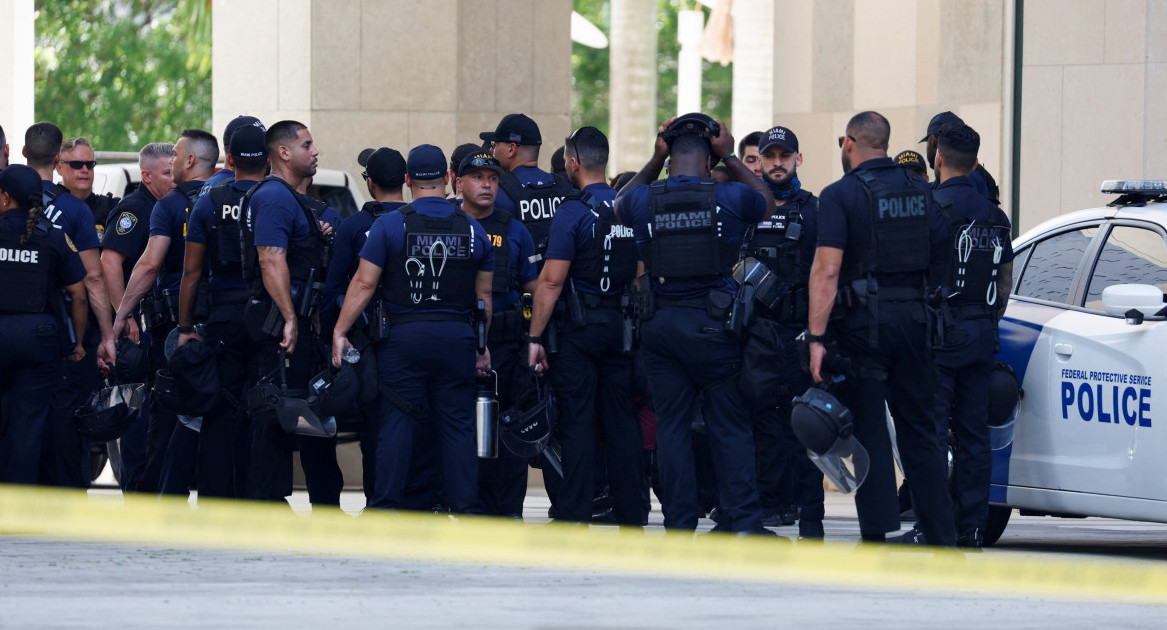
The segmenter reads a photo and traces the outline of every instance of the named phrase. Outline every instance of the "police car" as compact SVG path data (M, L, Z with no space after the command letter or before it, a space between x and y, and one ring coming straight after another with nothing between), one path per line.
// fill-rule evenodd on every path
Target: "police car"
M1061 215L1028 231L1014 242L1013 290L1000 330L1000 358L1013 367L1024 393L1011 424L1011 438L994 443L990 517L984 543L991 544L999 538L1014 507L1026 515L1091 516L1167 522L1167 328L1164 294L1167 288L1167 181L1104 181L1101 192L1116 196L1107 206ZM995 440L1009 433L995 428Z

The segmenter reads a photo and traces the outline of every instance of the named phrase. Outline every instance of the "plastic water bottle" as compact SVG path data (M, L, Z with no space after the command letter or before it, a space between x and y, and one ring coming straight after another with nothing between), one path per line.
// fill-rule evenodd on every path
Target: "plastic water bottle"
M342 359L346 364L354 365L360 361L361 353L354 348L350 347L343 353Z

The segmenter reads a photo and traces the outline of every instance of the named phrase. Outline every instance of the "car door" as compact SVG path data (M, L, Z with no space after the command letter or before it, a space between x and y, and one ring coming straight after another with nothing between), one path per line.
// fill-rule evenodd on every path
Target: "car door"
M1162 466L1167 444L1162 437L1167 431L1167 402L1156 401L1156 384L1167 383L1167 324L1162 317L1150 318L1138 325L1129 324L1124 317L1105 314L1102 305L1102 291L1108 286L1126 283L1149 284L1167 291L1167 240L1161 227L1148 222L1113 220L1106 225L1095 255L1089 255L1090 264L1084 267L1082 281L1075 283L1074 306L1046 323L1044 335L1048 335L1049 356L1045 376L1046 418L1041 431L1042 446L1029 449L1044 464L1034 469L1029 482L1038 487L1125 497L1167 499L1167 467Z

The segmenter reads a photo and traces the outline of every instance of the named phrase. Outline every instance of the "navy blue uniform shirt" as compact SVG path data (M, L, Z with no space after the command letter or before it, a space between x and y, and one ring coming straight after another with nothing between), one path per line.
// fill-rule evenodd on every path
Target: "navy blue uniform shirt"
M872 234L870 205L864 184L853 173L859 169L869 170L879 179L889 176L898 176L896 163L889 157L868 160L854 168L839 180L827 186L819 196L818 233L818 246L835 248L853 252L871 242ZM948 235L946 225L934 203L929 210L929 223L931 246L931 262L933 266L946 264ZM881 279L889 286L919 287L919 277L912 274L896 274Z
M519 288L538 277L537 264L531 260L535 255L535 246L529 231L518 218L513 216L506 235L509 247L509 264L507 268L515 277L516 283ZM499 312L510 308L520 302L520 290L516 288L504 294L492 293L492 312ZM496 262L496 272L505 273L504 267ZM491 215L486 215L488 220L493 214L493 210Z
M579 252L591 251L595 245L595 228L598 217L588 205L577 199L569 199L559 206L551 225L548 248L546 254L546 259L574 260ZM598 203L609 208L613 207L617 191L607 184L599 183L586 186L583 190L593 196ZM595 295L604 294L598 283L581 279L573 279L575 291ZM625 287L610 287L608 294L622 294Z
M204 184L200 190L199 195L200 197L204 196L213 188L219 185L235 178L235 172L231 169L223 168L214 173Z
M740 245L742 234L746 225L755 225L761 221L766 212L765 197L741 182L717 183L718 220L723 228L721 239L735 246ZM641 185L625 194L618 204L619 217L623 224L634 229L642 252L647 251L652 239L650 225L652 221L651 211L649 203L650 191L649 185ZM737 283L729 274L713 281L677 280L662 284L655 281L651 282L654 293L674 299L686 299L704 296L712 290L736 291ZM676 184L697 184L701 178L689 176L670 176L667 181Z
M57 227L63 230L74 250L79 252L101 247L91 209L81 200L69 193L63 191L45 209L44 216L48 219ZM41 180L43 188L46 192L54 187L53 182Z
M404 215L398 211L393 211L380 217L375 221L359 256L382 269L382 273L403 273L404 270L392 268L391 264L395 256L404 249L405 241ZM471 257L476 263L478 271L494 271L494 252L486 232L476 220L469 218L473 236L471 243ZM409 205L421 215L441 218L451 216L456 209L447 199L436 197L424 197L412 201ZM391 312L412 313L423 309L406 308L387 301ZM434 312L442 309L425 309L426 312ZM381 282L387 285L387 279L383 277Z
M371 212L363 209L347 217L336 231L333 243L333 255L329 266L323 302L327 307L340 306L349 284L359 265L359 254L377 217ZM393 211L405 205L405 202L373 202L380 204L385 212Z
M196 202L188 219L186 240L195 243L207 244L216 220L215 214L216 210L209 194L200 192L200 196ZM246 288L246 284L243 280L241 270L230 272L225 277L215 274L211 266L209 287L212 292L218 292ZM251 189L257 182L246 180L235 180L229 184L232 190L244 192ZM206 265L210 265L211 261L207 258ZM205 255L209 256L211 252L207 251Z
M158 276L156 284L160 290L177 290L180 286L184 263L186 227L186 222L188 217L187 198L183 191L202 187L203 181L193 180L184 184L160 198L151 213L149 236L162 236L170 238L170 243L163 263L163 267Z
M278 181L265 185L252 195L248 208L256 247L279 247L287 249L292 242L303 240L310 235L311 228L306 215L294 193Z
M125 258L123 265L123 281L127 282L137 261L145 250L150 226L150 218L152 210L157 201L151 192L144 186L140 186L122 200L112 211L102 241L102 247L122 254Z
M45 244L50 255L50 275L56 287L65 287L82 281L86 275L86 271L78 255L70 246L61 230L50 230ZM0 232L23 235L27 228L28 211L21 209L12 209L0 216Z

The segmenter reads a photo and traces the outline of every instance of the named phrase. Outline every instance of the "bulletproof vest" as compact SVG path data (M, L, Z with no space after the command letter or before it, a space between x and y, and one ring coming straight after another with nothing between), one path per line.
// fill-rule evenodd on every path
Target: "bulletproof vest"
M476 284L478 270L473 257L474 237L470 220L462 210L456 208L451 216L441 218L422 215L408 205L399 209L404 216L404 245L390 260L381 280L381 294L387 301L402 307L422 310L439 309L468 311L473 309L477 301Z
M183 271L185 250L184 243L173 238L159 270L160 274ZM184 196L186 215L188 217L201 189L201 183L195 182L185 182L176 186L176 191ZM185 237L186 229L184 220L182 236Z
M93 215L99 242L103 239L106 226L110 212L121 200L121 198L115 198L110 192L104 195L90 194L84 201L91 211Z
M864 187L868 201L870 220L870 238L868 243L860 246L854 256L845 257L842 279L847 282L866 275L900 274L927 271L930 265L931 255L929 220L928 216L931 203L931 192L926 182L910 175L903 169L886 169L888 183L879 180L873 172L865 169L852 170Z
M935 190L933 196L952 232L953 240L950 251L951 289L957 295L951 296L960 302L995 306L999 301L995 290L1003 247L1010 237L1010 226L996 224L990 221L974 221L958 210L954 201L945 190Z
M207 193L211 204L213 217L210 232L207 236L207 260L212 276L222 277L234 272L239 272L242 264L242 240L240 228L240 212L242 201L247 191L233 187L233 181L218 185Z
M751 243L751 250L754 257L766 265L776 276L781 284L806 284L808 280L803 271L803 254L806 237L803 233L803 213L816 211L817 200L809 191L801 190L784 205L777 207L770 219L757 224Z
M578 252L570 267L570 277L594 282L605 292L622 290L635 279L638 259L638 250L633 230L617 222L613 208L609 204L602 203L589 193L581 191L576 197L591 209L596 218L593 228L593 246L590 250Z
M51 188L43 193L42 198L45 208L51 207L54 200L62 194L70 192L62 183L55 183Z
M254 238L253 221L250 211L250 201L255 192L264 186L274 183L284 186L297 202L307 221L309 228L308 236L300 240L290 242L286 258L287 264L292 282L306 282L314 273L318 279L323 279L326 270L325 243L324 237L315 214L309 204L308 198L298 193L285 181L277 177L269 177L260 181L245 194L240 203L241 269L244 281L249 282L252 295L258 297L265 295Z
M507 236L513 216L508 212L496 208L488 219L478 221L488 235L495 252L495 267L492 284L492 294L507 294L518 285L515 280L515 270L511 268L511 246Z
M48 236L53 227L49 221L41 217L27 243L19 244L23 233L0 233L0 313L40 313L46 311L51 283L50 274L51 270L50 249L48 245Z
M713 278L730 275L738 257L737 247L723 239L723 228L716 196L716 181L705 178L694 184L678 184L659 179L650 185L651 240L645 260L650 276L661 283L671 280Z
M500 178L499 185L514 203L518 218L528 229L536 246L536 250L541 254L545 251L552 219L557 208L568 195L572 194L574 190L569 181L562 176L554 175L552 181L541 184L522 184L512 172L507 172Z

